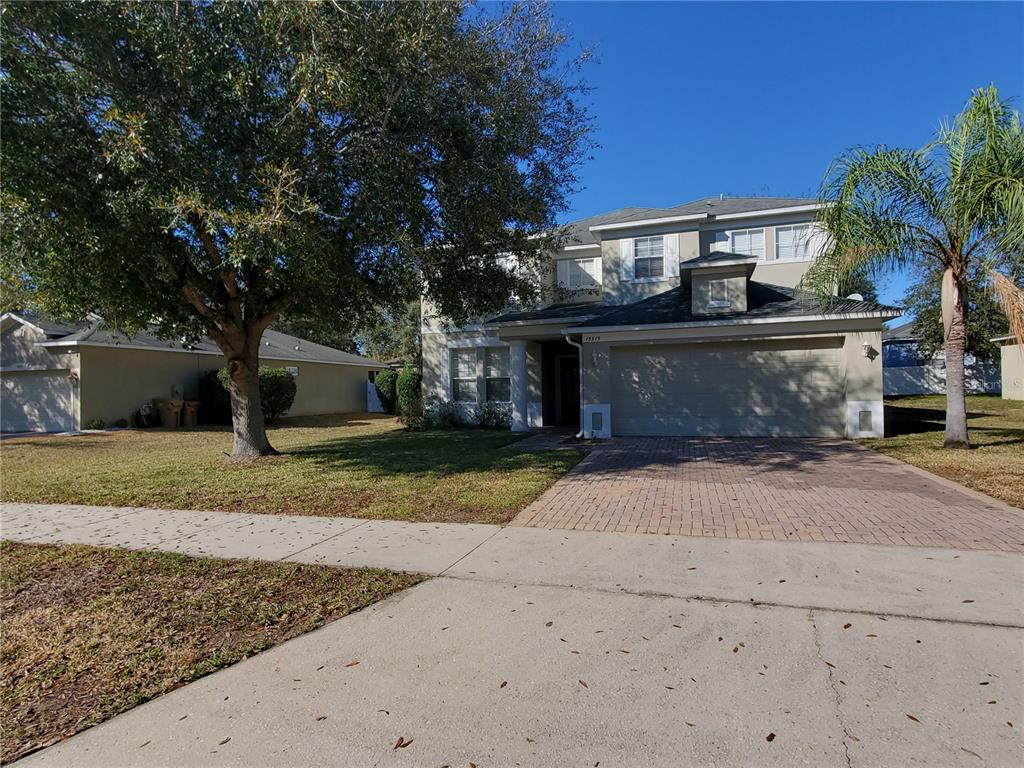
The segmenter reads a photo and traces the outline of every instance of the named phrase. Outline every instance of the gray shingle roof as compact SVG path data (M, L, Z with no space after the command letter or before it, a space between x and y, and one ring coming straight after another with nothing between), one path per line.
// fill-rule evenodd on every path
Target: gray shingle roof
M638 326L647 325L693 323L727 320L766 318L783 320L787 318L810 314L839 316L851 314L876 313L892 317L899 316L900 310L873 302L836 298L828 299L789 288L748 281L747 312L725 313L712 315L692 315L690 288L683 285L601 316L597 321L587 321L574 327Z
M504 313L485 322L490 323L507 323L533 321L547 321L556 322L560 320L578 320L603 316L621 308L613 305L605 305L598 302L588 302L584 303L564 304L552 305L542 309Z
M103 326L102 321L90 319L71 326L59 324L39 317L24 318L45 330L49 341L58 341L64 344L75 342L87 345L140 347L156 350L173 350L221 354L219 348L206 336L193 345L186 345L182 342L160 338L150 329L129 337L117 331ZM269 329L263 333L260 352L260 358L300 361L356 364L366 366L388 367L379 361L342 351Z
M716 215L750 212L779 208L814 204L817 200L809 198L766 197L708 197L666 208L628 207L619 209L571 222L566 225L569 234L568 245L596 244L597 240L588 229L593 226L676 216L705 213Z
M750 255L723 251L712 251L712 252L690 259L681 262L679 267L684 268L698 266L713 266L723 262L728 263L740 261L756 262L759 257Z
M893 327L884 329L882 335L883 341L913 341L917 340L917 336L914 322L910 321Z

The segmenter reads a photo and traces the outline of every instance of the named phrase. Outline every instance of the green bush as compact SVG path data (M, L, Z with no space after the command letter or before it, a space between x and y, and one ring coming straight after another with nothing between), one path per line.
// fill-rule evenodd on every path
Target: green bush
M285 368L274 368L261 366L259 373L259 385L264 416L266 423L272 423L291 408L297 392L297 385L294 376Z
M436 429L452 429L462 425L462 419L457 405L451 400L430 400L424 409L423 422L427 428Z
M119 428L127 428L129 425L129 420L122 418L117 420L113 424L113 426Z
M504 403L486 402L477 405L472 412L472 419L476 426L494 429L507 429L511 427L511 405Z
M406 419L419 419L423 416L422 397L422 378L418 371L410 367L406 367L397 375L396 389L399 412Z
M86 426L87 429L96 430L101 430L105 428L105 422L101 419L96 418L89 421Z
M398 374L392 370L385 370L377 373L375 377L375 386L379 400L387 413L396 413L397 395L397 384Z
M294 376L285 369L261 366L259 370L259 384L261 403L265 421L271 423L288 411L295 399L297 388ZM200 378L199 387L200 412L207 423L230 423L231 415L228 367L215 371L209 371Z

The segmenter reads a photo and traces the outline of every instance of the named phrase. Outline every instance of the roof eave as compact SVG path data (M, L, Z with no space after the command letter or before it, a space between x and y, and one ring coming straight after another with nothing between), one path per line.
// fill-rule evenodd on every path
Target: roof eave
M786 316L745 318L733 318L726 320L709 320L684 322L602 326L575 326L566 329L566 332L577 333L585 332L589 333L636 332L647 330L662 330L709 327L761 325L775 323L804 322L816 322L834 320L883 319L900 316L898 312L887 310L886 311L851 313L817 314Z

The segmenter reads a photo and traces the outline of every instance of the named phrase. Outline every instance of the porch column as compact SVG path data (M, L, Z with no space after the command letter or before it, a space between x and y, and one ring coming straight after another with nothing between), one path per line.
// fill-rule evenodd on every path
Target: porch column
M513 340L509 341L510 349L510 375L512 411L511 431L527 431L529 428L527 412L528 385L527 366L527 342L523 340Z

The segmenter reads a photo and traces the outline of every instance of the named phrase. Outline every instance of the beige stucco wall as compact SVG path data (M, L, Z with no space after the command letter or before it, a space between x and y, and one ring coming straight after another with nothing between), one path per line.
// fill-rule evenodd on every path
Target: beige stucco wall
M747 291L746 266L733 267L707 268L693 271L691 297L692 312L697 315L709 315L745 312L747 308ZM727 294L728 304L720 307L710 307L710 288L712 281L725 280L728 284Z
M96 418L104 420L109 425L121 418L130 420L135 410L156 398L170 398L177 393L187 401L198 397L198 379L206 371L223 367L226 361L222 356L173 351L107 348L82 346L80 350L82 365L80 391L83 425ZM260 363L272 367L298 367L296 399L287 415L292 416L358 412L366 411L366 384L368 371L375 370L367 367L263 359Z
M1005 344L1000 348L1001 363L1002 397L1005 399L1024 400L1024 346L1017 344Z
M102 419L108 426L120 419L131 420L132 415L140 406L157 398L171 398L177 395L188 400L196 400L199 375L206 371L224 366L224 357L174 351L127 349L80 346L81 368L80 392L82 425L94 419Z
M46 341L45 334L29 326L9 320L7 325L0 334L0 367L5 368L69 370L74 371L78 369L78 355L74 353L65 353L50 351L58 348L45 348L36 346L36 342Z

